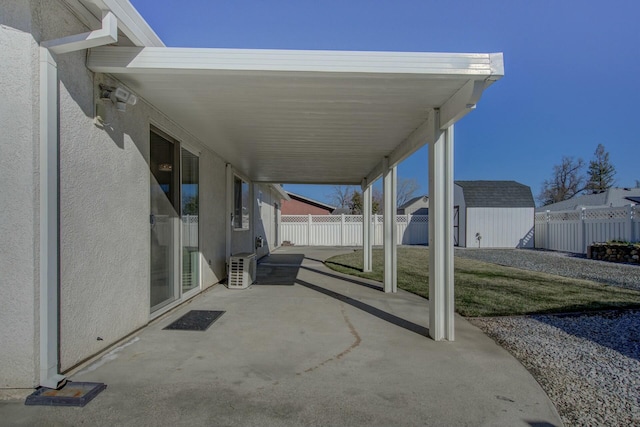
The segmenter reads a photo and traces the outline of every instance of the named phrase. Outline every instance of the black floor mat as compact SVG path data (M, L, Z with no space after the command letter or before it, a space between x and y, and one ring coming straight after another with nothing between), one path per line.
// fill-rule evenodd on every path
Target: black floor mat
M177 330L200 331L205 331L226 311L196 310L192 310L187 313L163 329L168 330Z
M44 387L40 388L26 398L25 405L63 406L76 406L83 407L108 386L102 383L80 382L73 382L69 381L61 389L57 390Z

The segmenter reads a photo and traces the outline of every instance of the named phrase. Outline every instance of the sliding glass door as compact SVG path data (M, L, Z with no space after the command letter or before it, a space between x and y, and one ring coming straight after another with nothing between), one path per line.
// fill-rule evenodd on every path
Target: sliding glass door
M181 152L182 161L181 166L182 177L181 182L182 240L182 292L183 294L199 287L200 266L199 257L199 160L198 156L183 148Z
M178 282L177 271L177 246L179 241L178 214L179 207L177 203L179 196L177 158L179 154L176 149L176 144L152 131L150 138L150 221L151 232L150 253L150 301L151 311L155 311L175 300L178 296L176 287Z
M153 312L181 298L186 293L200 288L199 238L199 160L198 156L180 146L178 142L158 131L152 131L150 137L150 225L151 229L150 254L150 307Z

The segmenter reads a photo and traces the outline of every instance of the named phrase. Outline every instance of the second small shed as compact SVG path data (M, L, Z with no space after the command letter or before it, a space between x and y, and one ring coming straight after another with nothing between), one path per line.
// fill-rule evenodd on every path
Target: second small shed
M535 204L530 187L515 181L455 181L454 192L454 241L457 246L473 248L534 248L534 218Z

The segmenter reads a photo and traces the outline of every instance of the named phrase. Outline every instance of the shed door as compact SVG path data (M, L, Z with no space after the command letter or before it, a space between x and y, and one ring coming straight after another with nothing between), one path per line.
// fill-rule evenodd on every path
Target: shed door
M459 246L459 206L454 206L453 232L454 232L454 246Z

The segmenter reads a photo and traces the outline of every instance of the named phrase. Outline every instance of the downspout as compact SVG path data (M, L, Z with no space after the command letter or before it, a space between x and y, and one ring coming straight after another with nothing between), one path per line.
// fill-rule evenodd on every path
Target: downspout
M225 167L226 181L226 216L225 223L226 227L225 238L225 260L226 266L225 277L228 277L229 269L229 263L232 250L232 233L234 228L233 221L234 209L233 205L234 201L234 177L232 165L227 163Z
M40 371L39 382L41 386L54 389L62 387L66 381L64 376L59 373L58 341L59 301L59 194L58 179L59 175L58 148L59 129L58 124L58 80L57 65L54 54L62 54L117 42L117 19L111 12L103 13L101 29L85 33L43 42L40 43L40 202L40 293L39 297L40 333Z

